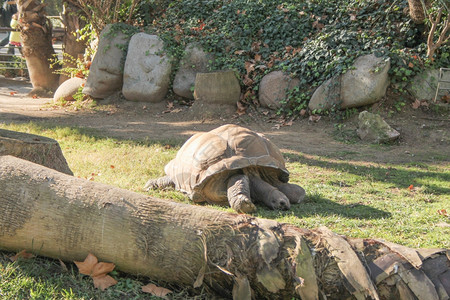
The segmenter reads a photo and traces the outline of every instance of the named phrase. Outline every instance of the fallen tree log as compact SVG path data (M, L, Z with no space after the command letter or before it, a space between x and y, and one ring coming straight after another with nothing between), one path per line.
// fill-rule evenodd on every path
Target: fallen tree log
M56 140L42 136L2 129L0 129L0 155L10 155L30 161L56 170L73 176L73 174L69 167L60 147L58 142Z
M450 293L450 264L447 249L413 249L374 239L352 239L335 234L324 227L314 230L303 229L273 221L163 200L102 184L73 177L27 161L10 156L0 156L0 249L13 251L28 250L36 254L69 261L82 261L90 251L102 261L110 261L123 271L188 286L205 287L212 293L235 299L282 299L295 297L305 299L446 299Z

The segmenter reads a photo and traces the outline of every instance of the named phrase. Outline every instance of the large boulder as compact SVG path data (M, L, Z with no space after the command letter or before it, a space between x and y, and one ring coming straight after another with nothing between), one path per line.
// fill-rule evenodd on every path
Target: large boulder
M310 110L314 111L315 110L327 110L340 105L341 97L340 98L341 82L341 76L336 76L330 79L329 79L322 84L316 89L311 98L308 106Z
M130 37L119 30L114 29L114 25L108 24L101 33L97 51L92 63L88 77L84 88L83 93L95 98L102 99L107 97L120 90L123 84L123 68L125 53L124 48L128 43ZM115 34L111 34L113 30Z
M368 142L375 143L386 143L391 142L397 139L400 135L400 133L387 124L379 115L371 113L364 111L359 114L358 121L359 125L357 131L358 136L363 140Z
M385 95L389 82L388 72L390 68L390 61L380 57L379 58L372 54L358 57L353 64L353 68L342 75L334 77L327 81L317 88L310 100L309 107L311 110L324 109L329 109L333 107L337 107L342 109L363 106L375 103L382 99Z
M86 80L81 78L75 77L73 78L68 79L61 84L55 92L54 95L53 99L55 102L60 100L62 99L66 101L69 101L74 100L73 96L78 92L79 88L83 86L85 84Z
M430 101L434 99L436 95L436 91L439 78L439 69L428 69L421 73L416 75L411 82L407 87L407 89L411 94L415 98L419 100L426 100ZM438 99L446 93L443 89L450 89L450 83L440 83L440 90L438 94ZM450 81L450 72L444 72L442 80L446 81Z
M200 45L196 43L192 43L187 46L185 50L185 54L183 58L180 62L180 66L175 76L173 84L173 89L174 93L182 97L190 99L194 99L193 90L197 73L203 73L208 71L208 64L211 57L208 53L204 52Z
M122 93L127 100L133 101L156 102L162 101L168 92L170 81L171 67L171 63L168 57L164 52L164 42L157 36L144 33L136 33L130 40L127 57L125 63Z
M292 78L281 71L274 71L264 76L260 83L259 90L259 101L262 107L272 108L273 109L280 108L282 105L282 101L286 99L287 91L292 89L299 85L300 81L296 78Z

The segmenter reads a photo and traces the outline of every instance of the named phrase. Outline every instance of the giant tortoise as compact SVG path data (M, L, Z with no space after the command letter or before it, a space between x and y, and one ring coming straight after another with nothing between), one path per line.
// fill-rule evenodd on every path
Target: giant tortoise
M174 159L165 166L166 176L156 179L149 180L144 187L146 190L171 186L187 194L192 201L230 205L234 210L246 213L256 211L255 203L262 203L272 209L289 209L291 204L299 203L305 198L305 192L303 188L297 185L288 183L289 173L286 169L284 160L280 151L274 144L262 135L243 127L228 124L217 128L209 132L194 134L181 148Z

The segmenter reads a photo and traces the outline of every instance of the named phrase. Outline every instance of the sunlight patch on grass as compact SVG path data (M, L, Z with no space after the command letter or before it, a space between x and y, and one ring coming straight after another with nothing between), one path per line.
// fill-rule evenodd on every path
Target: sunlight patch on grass
M307 192L307 197L304 203L292 206L288 212L273 211L258 205L257 217L269 218L307 228L326 226L338 233L355 237L372 238L381 238L412 247L450 247L450 240L443 237L450 236L449 228L435 225L444 222L450 223L448 218L438 214L437 210L444 209L450 210L450 169L448 164L413 162L398 165L334 159L289 151L283 155L287 158L287 168L290 172L290 182L301 185ZM97 131L83 128L55 127L48 125L31 123L19 125L0 125L1 128L39 134L58 140L70 167L76 176L157 197L190 204L187 196L172 189L144 192L142 189L148 179L164 176L164 166L175 157L179 145L166 141L143 141L121 140L104 137ZM208 205L220 210L231 211L231 209Z
M287 169L291 172L290 181L304 187L307 193L305 201L297 205L292 205L290 211L272 211L260 205L254 216L271 219L309 229L326 226L337 233L359 238L379 238L415 248L450 247L450 219L436 212L441 209L450 210L450 168L446 161L431 163L414 162L398 165L334 159L289 151L283 155L287 158ZM191 203L186 195L171 189L144 192L142 188L147 180L164 175L164 166L175 156L180 145L171 141L146 140L142 141L113 139L103 136L101 132L84 128L54 126L42 123L15 124L7 125L0 123L0 128L47 136L58 141L71 169L77 177L104 183L152 196L182 203ZM8 299L153 299L140 291L140 287L148 283L148 279L113 271L111 274L119 283L103 292L94 288L89 277L80 275L72 262L67 262L67 270L62 269L58 261L39 257L11 263L7 257L12 254L0 251L0 297ZM174 299L192 299L186 290L175 290ZM231 208L205 204L204 206L221 211L234 212ZM204 299L200 296L194 299Z

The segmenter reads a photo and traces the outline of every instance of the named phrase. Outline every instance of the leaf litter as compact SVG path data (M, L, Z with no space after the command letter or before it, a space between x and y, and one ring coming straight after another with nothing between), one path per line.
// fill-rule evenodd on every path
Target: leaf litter
M93 254L89 253L85 260L82 262L74 261L78 268L80 273L86 275L90 276L93 280L94 286L102 290L102 291L111 286L117 284L117 280L106 274L114 270L115 264L112 263L98 262L98 260Z
M27 252L27 250L23 250L19 252L15 255L8 258L13 262L17 261L19 258L26 259L30 259L34 257L36 257L31 253Z
M172 291L168 289L161 287L157 286L154 284L150 283L142 287L142 291L165 299L169 299L166 296L170 293L172 293Z

